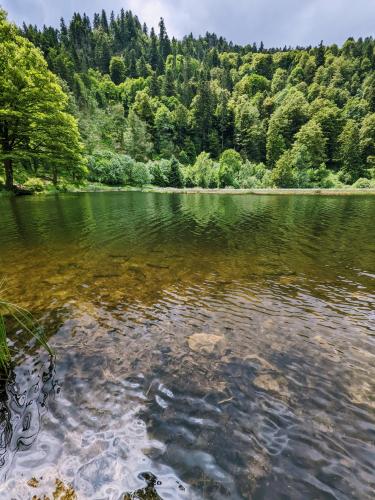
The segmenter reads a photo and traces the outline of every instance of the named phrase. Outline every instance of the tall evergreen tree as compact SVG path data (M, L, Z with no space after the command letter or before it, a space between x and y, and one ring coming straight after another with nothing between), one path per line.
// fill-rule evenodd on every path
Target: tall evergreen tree
M169 186L176 188L182 188L183 186L183 178L178 160L174 157L173 156L171 163L170 170L168 178L168 182Z
M164 62L167 58L170 53L171 55L171 46L170 41L168 36L163 18L161 18L159 24L159 43L161 59L162 58Z
M109 31L109 27L107 18L106 11L103 9L101 13L100 20L100 25L105 33L108 33Z

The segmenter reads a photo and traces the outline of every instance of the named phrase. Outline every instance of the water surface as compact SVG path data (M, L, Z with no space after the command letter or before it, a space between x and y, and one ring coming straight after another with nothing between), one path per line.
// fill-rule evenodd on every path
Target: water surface
M57 483L74 489L79 499L227 499L374 499L375 477L375 197L350 197L191 195L144 193L97 193L8 199L0 199L0 269L7 282L7 297L30 309L41 321L58 357L52 361L30 342L32 355L18 355L15 370L0 392L0 498L23 499L52 494ZM19 346L25 342L22 332L13 332L12 341Z

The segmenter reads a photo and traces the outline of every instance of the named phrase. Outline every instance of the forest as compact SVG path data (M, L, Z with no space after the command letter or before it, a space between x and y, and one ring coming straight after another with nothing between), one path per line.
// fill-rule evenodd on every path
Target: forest
M0 185L11 191L17 184L36 192L51 189L67 190L71 184L98 183L110 186L139 186L223 188L306 188L375 187L375 42L372 37L356 40L349 38L343 45L267 48L261 43L238 46L212 33L197 38L191 34L180 40L170 38L162 18L156 30L145 25L130 11L109 14L104 10L92 18L76 12L68 23L61 18L60 28L25 25L17 27L9 22L4 11L0 11L0 127L1 153Z

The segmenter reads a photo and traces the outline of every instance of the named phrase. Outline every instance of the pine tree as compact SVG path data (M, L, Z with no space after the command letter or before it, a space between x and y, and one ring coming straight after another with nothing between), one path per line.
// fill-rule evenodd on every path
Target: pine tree
M100 27L100 16L97 12L96 14L95 12L93 20L93 25L94 29L99 29Z
M158 77L155 71L153 71L150 81L150 94L152 97L156 97L160 95L160 89Z
M170 172L169 171L168 182L169 186L176 188L182 188L183 186L183 178L178 160L174 157L173 157L171 161Z
M100 22L100 24L105 33L108 33L109 31L109 29L107 17L105 10L103 9L101 13Z
M200 151L210 151L210 134L213 124L214 115L216 106L215 97L209 83L204 74L201 74L199 83L197 93L193 100L191 107L192 121L193 128L195 132L196 141Z
M150 41L149 60L150 64L153 70L156 71L159 69L159 56L158 43L154 28L151 29L150 37Z
M171 53L171 46L170 42L165 26L164 20L165 19L161 18L159 24L159 40L160 52L161 58L165 61L170 53Z
M62 44L66 49L68 46L68 41L69 43L68 36L68 31L63 17L60 20L60 39Z
M144 56L143 55L137 60L136 65L136 71L138 76L141 77L146 78L148 75L149 77L149 69L147 66Z
M136 54L134 49L131 49L126 58L126 72L127 76L131 78L135 78L138 76L137 71L137 61Z
M325 48L323 44L323 41L321 41L317 50L316 55L316 62L318 67L323 66L325 61Z
M175 95L175 79L173 73L171 69L167 69L164 76L163 83L163 94L167 96L168 97Z

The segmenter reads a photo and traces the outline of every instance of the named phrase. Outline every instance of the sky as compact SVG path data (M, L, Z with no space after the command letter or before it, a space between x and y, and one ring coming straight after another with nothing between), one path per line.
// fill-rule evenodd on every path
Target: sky
M156 27L161 16L164 17L169 35L180 38L186 34L203 35L208 31L221 35L236 43L244 44L263 41L266 47L276 46L317 45L322 39L327 44L336 43L341 44L350 36L354 37L375 35L375 0L0 0L0 4L8 13L9 19L19 24L23 22L40 25L44 24L58 26L60 17L69 19L74 11L85 12L91 17L93 13L105 7L108 12L113 9L116 13L122 8L131 10L139 17L140 21Z

